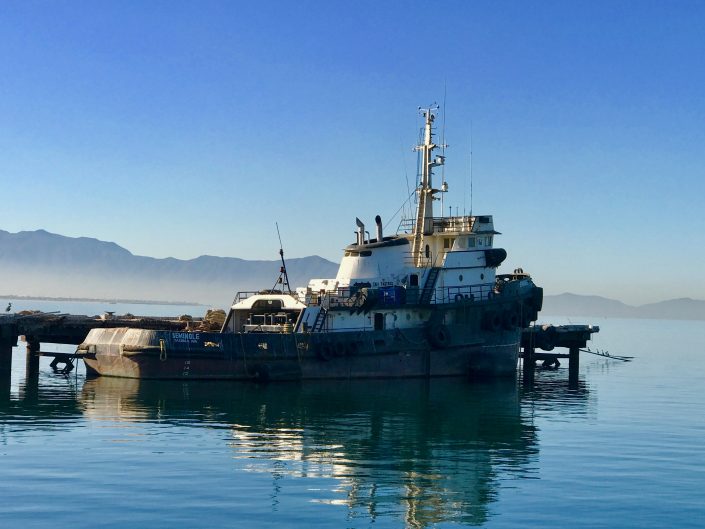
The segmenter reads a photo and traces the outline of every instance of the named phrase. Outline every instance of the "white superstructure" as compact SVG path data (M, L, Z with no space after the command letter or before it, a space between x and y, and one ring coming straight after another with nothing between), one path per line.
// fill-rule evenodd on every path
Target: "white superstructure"
M506 257L505 250L493 248L495 232L492 216L434 216L433 202L438 199L436 195L448 191L445 181L438 190L432 184L434 167L444 165L445 157L433 153L439 146L434 141L435 108L423 109L425 120L423 142L414 149L419 152L421 172L417 191L417 209L415 218L402 220L397 235L384 236L380 216L375 217L375 238L366 237L365 224L358 218L356 242L346 247L336 278L311 280L306 288L298 288L295 296L305 307L295 327L297 332L401 328L425 325L433 305L457 302L461 300L486 300L494 294L496 268ZM371 314L365 309L373 304L382 315ZM245 308L241 305L234 305L233 309ZM251 324L242 330L252 330ZM281 297L290 297L282 292Z

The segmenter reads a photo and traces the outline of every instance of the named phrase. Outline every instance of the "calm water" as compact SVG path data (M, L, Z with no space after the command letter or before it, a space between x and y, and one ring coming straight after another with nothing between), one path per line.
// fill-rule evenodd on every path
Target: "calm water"
M83 367L69 376L53 374L43 358L38 386L24 380L24 348L16 349L11 387L0 395L0 527L144 528L283 527L704 527L705 512L705 322L590 319L603 329L592 345L638 358L626 364L582 354L580 388L569 390L566 369L538 372L533 389L511 381L480 384L462 380L372 381L259 385L238 383L160 382L101 378L85 380ZM202 314L206 307L64 305L41 309L95 314L107 309L138 314Z

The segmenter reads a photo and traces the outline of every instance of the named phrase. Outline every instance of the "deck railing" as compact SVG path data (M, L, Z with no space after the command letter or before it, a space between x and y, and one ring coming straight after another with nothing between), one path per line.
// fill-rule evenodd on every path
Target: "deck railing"
M341 288L323 293L313 293L305 299L308 305L319 305L326 309L339 309L364 310L374 307L409 305L421 304L421 300L429 300L431 304L442 304L466 301L476 301L489 299L495 292L494 282L486 284L448 287L444 286L432 288L393 286L387 286L372 288L353 287L349 288ZM243 291L236 294L233 304L263 292L251 291Z
M338 309L363 310L388 306L413 305L420 304L423 299L430 300L430 304L444 304L449 303L486 300L494 295L494 284L489 284L431 288L394 286L375 288L340 288L334 291L329 291L323 296L313 296L309 303L322 306L326 309Z
M471 232L476 218L472 216L457 216L455 217L432 217L432 223L434 232ZM403 218L400 222L398 229L399 232L411 233L415 229L416 218Z
M286 295L290 295L296 299L298 299L298 294L294 293L289 294L281 291L263 290L258 291L239 291L237 292L233 301L233 305L237 303L254 295L260 295L275 294L280 295L284 294Z

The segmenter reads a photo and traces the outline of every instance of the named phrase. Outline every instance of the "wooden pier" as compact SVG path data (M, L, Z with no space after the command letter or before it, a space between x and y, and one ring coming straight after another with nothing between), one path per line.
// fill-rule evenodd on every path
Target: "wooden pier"
M586 347L593 334L599 332L599 327L591 325L564 325L560 326L546 325L538 325L523 330L521 345L522 370L525 383L531 383L534 377L537 361L543 361L542 368L557 368L560 364L559 359L568 357L569 365L569 383L571 387L577 387L578 381L580 350ZM552 352L556 348L563 348L568 349L568 353ZM536 352L537 348L547 352Z
M23 337L26 344L26 371L28 379L37 378L39 370L39 360L41 356L53 357L52 368L62 363L69 372L73 367L74 354L51 351L41 351L41 343L78 345L82 343L89 331L94 328L127 327L150 329L184 330L189 326L198 325L201 320L171 318L167 317L147 317L127 315L117 317L111 313L105 313L100 316L91 316L34 312L0 315L0 388L9 388L12 365L12 348L18 345L18 337Z
M41 343L80 345L90 330L96 328L125 327L181 331L191 329L207 323L199 319L160 317L116 316L108 312L100 316L88 316L35 312L0 315L0 388L9 388L12 363L12 348L18 345L18 337L23 336L26 343L26 371L28 380L37 378L39 370L39 357L44 356L53 357L52 367L56 368L62 362L68 372L73 368L74 354L41 350ZM557 368L560 364L558 359L567 358L569 362L569 385L577 387L580 349L585 348L593 333L599 332L599 327L590 325L540 325L524 329L521 342L521 353L524 383L533 383L537 361L542 361L543 368ZM554 352L555 348L566 348L569 352Z

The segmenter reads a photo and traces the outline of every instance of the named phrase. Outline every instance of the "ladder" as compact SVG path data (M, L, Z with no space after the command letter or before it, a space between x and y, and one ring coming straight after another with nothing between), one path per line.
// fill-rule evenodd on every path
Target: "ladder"
M431 267L429 271L425 284L422 290L421 296L419 298L419 304L429 304L435 290L435 285L440 271L440 267Z
M324 307L320 307L320 309L317 314L312 326L311 332L320 332L322 329L326 319L327 311Z

